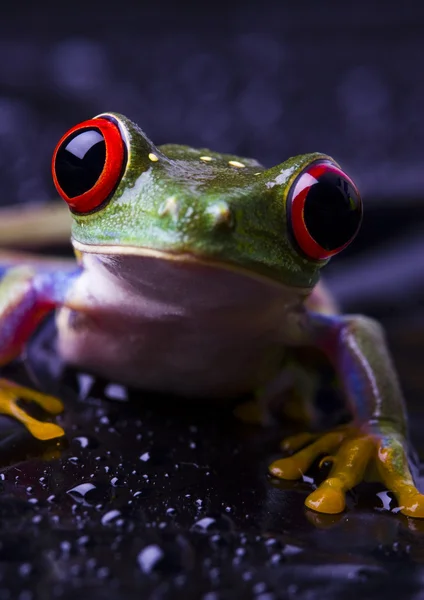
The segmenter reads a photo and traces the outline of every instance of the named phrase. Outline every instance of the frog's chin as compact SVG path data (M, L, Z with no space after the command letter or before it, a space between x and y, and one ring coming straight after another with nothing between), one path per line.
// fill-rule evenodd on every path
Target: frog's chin
M300 287L289 285L274 278L270 275L263 274L251 269L233 263L229 263L213 258L202 256L187 252L173 252L153 249L145 247L118 245L97 245L85 244L73 239L72 241L75 251L83 255L96 255L104 265L113 268L118 262L122 264L126 257L129 259L145 258L143 259L154 259L170 263L174 263L181 265L202 267L222 270L230 272L271 285L281 288L295 288L298 295L305 296L309 295L313 286L304 286Z

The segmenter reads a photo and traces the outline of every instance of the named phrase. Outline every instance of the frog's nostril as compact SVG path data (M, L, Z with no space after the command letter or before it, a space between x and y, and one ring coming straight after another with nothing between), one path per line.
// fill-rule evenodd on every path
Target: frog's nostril
M211 223L213 227L220 227L222 226L230 228L234 226L234 216L228 204L224 201L219 201L208 207L206 214L210 217Z

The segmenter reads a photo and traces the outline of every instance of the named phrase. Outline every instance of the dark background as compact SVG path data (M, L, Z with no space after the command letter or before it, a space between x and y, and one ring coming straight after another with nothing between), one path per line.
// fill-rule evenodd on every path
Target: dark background
M320 151L331 154L356 181L366 203L364 225L355 243L327 268L328 281L345 308L374 314L384 321L412 412L412 433L421 455L424 339L424 115L424 4L403 2L332 2L321 0L216 3L91 1L63 3L46 1L3 3L0 10L0 204L42 203L55 198L50 172L51 153L59 137L71 126L106 110L121 112L137 122L156 144L176 142L255 157L269 167L297 153ZM424 579L422 526L413 521L373 510L377 501L350 504L350 512L338 518L320 519L303 512L302 501L309 489L307 482L272 491L264 476L271 452L278 453L278 444L257 433L251 439L233 424L215 422L216 415L189 417L144 412L140 424L129 409L116 408L99 393L86 404L70 399L65 419L74 436L69 451L53 462L29 461L7 471L0 503L0 599L139 597L141 589L147 598L190 597L211 600L236 597L277 598L354 598L400 597L419 600ZM139 467L138 431L155 460ZM140 552L153 545L160 549L156 560L146 572ZM94 498L69 490L86 481L96 483ZM194 524L212 515L215 520L208 530ZM117 508L126 518L103 518ZM181 466L178 477L166 479L177 463ZM207 470L212 471L212 483L204 483ZM186 441L198 448L191 455ZM74 441L88 437L89 446ZM253 447L253 458L242 458ZM136 502L134 490L143 492Z
M0 22L0 172L2 204L43 202L55 196L50 175L50 156L58 138L73 124L107 110L119 111L139 123L156 144L177 142L255 157L270 167L299 152L322 151L333 156L356 181L364 197L366 214L363 229L355 244L330 266L328 273L338 275L333 287L347 308L367 305L368 310L391 314L415 303L424 271L422 244L424 166L424 79L422 69L424 50L424 6L417 3L356 2L235 2L216 4L177 2L74 2L66 4L45 0L32 6L25 2L3 4ZM356 258L353 270L344 268L351 257Z

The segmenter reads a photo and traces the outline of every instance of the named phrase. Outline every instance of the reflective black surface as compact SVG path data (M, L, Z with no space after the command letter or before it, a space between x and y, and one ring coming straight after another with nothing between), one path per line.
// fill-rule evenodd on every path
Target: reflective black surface
M349 498L347 512L336 516L320 515L304 508L303 502L313 482L325 476L316 466L304 481L272 484L266 475L268 463L279 455L278 443L284 431L240 424L229 409L182 403L175 399L134 391L65 368L58 362L54 347L54 327L51 321L41 329L31 345L26 365L46 391L59 393L67 407L59 420L68 434L60 444L30 444L26 433L6 418L2 418L2 460L14 462L0 473L0 598L156 598L279 598L386 598L418 599L424 576L424 522L407 518L389 511L396 503L378 485L362 484ZM397 360L403 374L419 366L416 349L424 337L415 333L393 328L392 343L399 340ZM412 410L413 438L424 456L419 430L424 426L424 413L419 403L424 385L406 386ZM14 366L7 374L28 380L22 365Z

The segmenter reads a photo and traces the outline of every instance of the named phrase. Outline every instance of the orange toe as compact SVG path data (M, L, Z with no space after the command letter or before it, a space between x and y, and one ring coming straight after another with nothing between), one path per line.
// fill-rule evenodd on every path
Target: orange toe
M274 461L269 467L269 471L273 476L281 479L292 480L296 480L302 477L303 472L300 466L297 461L292 458L285 458Z
M323 513L332 514L336 514L342 512L345 508L346 505L345 500L345 494L340 490L331 487L324 484L309 495L305 501L305 505L312 510Z

